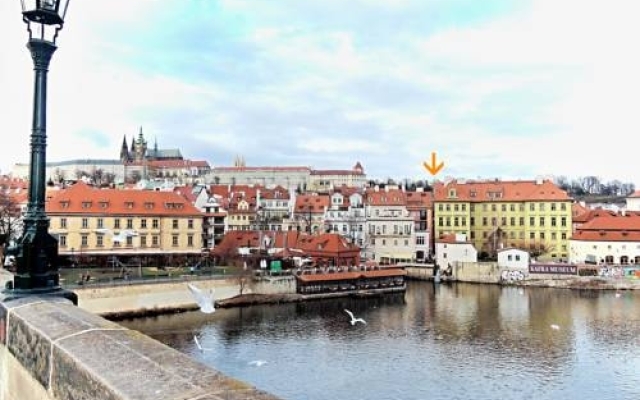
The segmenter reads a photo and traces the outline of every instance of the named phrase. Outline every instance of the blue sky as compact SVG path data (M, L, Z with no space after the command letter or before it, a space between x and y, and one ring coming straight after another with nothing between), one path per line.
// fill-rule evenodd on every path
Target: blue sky
M613 0L608 3L561 0L113 0L106 6L93 1L72 1L49 74L48 160L55 161L73 158L116 158L124 134L130 140L142 125L147 139L163 148L180 148L186 158L207 160L214 166L229 166L238 154L251 166L304 165L320 169L349 169L359 160L371 178L431 178L421 165L435 150L447 166L438 176L533 179L536 175L600 176L604 181L615 178L640 184L640 159L634 145L640 121L635 115L640 82L636 41L640 28L635 20L640 4L631 0ZM0 33L5 40L0 68L0 130L11 145L0 148L0 170L9 172L13 163L28 161L32 87L31 60L24 46L27 35L20 18L19 0L0 3Z

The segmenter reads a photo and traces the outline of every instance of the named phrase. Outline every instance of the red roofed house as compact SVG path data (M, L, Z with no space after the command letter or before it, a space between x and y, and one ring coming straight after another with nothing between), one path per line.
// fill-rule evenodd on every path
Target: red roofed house
M570 254L569 261L573 263L623 264L640 264L640 212L624 212L612 213L604 212L594 217L577 228L570 241Z
M199 256L203 246L203 214L181 195L171 192L109 189L98 189L79 182L69 187L53 193L46 203L46 211L50 221L50 233L58 237L60 255L93 258L96 263L106 262L106 258L114 256L124 259L135 257L146 259L161 258L170 255L180 259Z

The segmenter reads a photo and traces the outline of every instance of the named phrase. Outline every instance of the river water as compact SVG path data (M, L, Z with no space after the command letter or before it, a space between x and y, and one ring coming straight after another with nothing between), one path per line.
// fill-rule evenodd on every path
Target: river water
M382 399L420 400L429 399L598 399L640 399L640 293L625 290L617 296L613 291L574 291L563 289L499 287L494 285L444 284L435 286L429 282L409 282L407 293L383 298L355 299L348 298L294 304L270 305L218 310L208 315L198 312L123 321L123 325L140 331L225 373L285 399L333 400ZM345 307L368 323L351 326ZM194 334L206 350L201 352L194 343Z

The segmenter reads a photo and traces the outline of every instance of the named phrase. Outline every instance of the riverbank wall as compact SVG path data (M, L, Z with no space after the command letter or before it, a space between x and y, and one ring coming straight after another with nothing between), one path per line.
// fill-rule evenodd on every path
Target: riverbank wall
M541 287L585 290L640 290L640 279L631 279L623 277L614 278L610 277L580 276L568 274L547 274L541 273L531 274L526 271L520 271L519 279L504 279L504 271L512 271L508 268L499 267L496 262L457 262L452 265L452 272L451 281L456 282L483 284L495 284L516 286ZM433 280L433 265L426 265L422 266L406 266L407 278L414 280Z

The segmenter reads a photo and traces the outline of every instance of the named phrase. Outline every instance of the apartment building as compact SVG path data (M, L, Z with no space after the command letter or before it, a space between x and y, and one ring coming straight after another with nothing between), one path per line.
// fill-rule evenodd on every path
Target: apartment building
M572 230L572 199L550 180L539 179L530 181L469 181L453 180L445 182L437 182L434 186L434 232L439 237L444 234L465 234L481 255L495 257L499 248L510 247L522 248L541 259L568 259L569 251L568 245Z
M330 195L330 204L324 217L325 225L325 232L329 232L339 234L349 240L349 242L362 247L366 241L366 218L364 204L364 198L359 189L344 186L333 191Z
M173 254L178 255L198 255L203 247L203 214L181 195L171 192L132 190L100 189L79 182L69 187L52 193L46 204L46 211L50 221L50 233L58 238L60 256L147 256Z
M376 187L367 189L365 196L365 202L367 221L367 231L369 239L363 249L368 259L372 259L383 264L391 264L399 262L407 262L415 260L415 243L414 218L407 208L405 192L399 189L387 186L383 189Z

